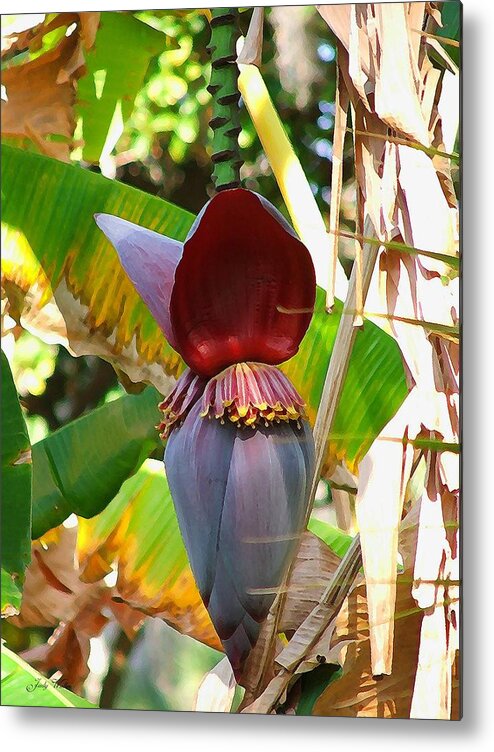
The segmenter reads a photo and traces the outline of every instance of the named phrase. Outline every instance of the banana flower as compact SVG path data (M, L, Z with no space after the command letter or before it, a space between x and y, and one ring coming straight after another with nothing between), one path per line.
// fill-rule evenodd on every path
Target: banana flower
M183 244L115 216L100 214L95 216L97 224L117 250L123 268L170 343L188 366L160 407L163 412L162 437L167 439L164 459L167 476L180 527L198 589L238 679L294 555L304 522L314 463L313 437L304 413L304 401L278 366L295 355L311 320L316 290L314 269L309 252L279 212L268 201L254 192L239 188L219 192L202 209Z

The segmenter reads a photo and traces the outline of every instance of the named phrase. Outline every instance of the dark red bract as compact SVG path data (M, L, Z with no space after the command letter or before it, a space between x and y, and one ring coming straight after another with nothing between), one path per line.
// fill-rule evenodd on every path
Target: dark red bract
M257 195L242 189L221 192L208 204L185 243L183 255L177 267L170 303L170 315L177 348L188 365L198 374L210 376L237 362L250 361L279 364L295 354L311 319L315 295L315 275L310 255L305 247L263 204Z

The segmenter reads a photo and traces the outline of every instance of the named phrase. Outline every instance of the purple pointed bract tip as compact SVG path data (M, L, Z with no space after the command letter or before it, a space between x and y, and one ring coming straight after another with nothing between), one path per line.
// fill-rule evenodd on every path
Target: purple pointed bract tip
M193 371L208 378L237 362L256 361L276 365L295 355L311 320L315 298L315 273L310 253L275 207L260 195L241 187L217 193L200 211L183 244L177 241L118 217L102 213L95 214L95 222L116 248L125 271L142 299L174 348Z
M116 249L123 267L130 280L165 335L171 346L175 347L175 337L169 311L170 300L177 266L183 251L183 244L173 239L110 214L99 213L94 215L96 223Z

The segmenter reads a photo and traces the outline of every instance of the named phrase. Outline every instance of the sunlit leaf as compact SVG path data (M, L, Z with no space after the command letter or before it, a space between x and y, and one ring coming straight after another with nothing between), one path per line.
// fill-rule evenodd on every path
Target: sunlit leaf
M338 528L314 517L309 520L308 529L326 543L333 552L338 556L342 558L346 552L351 542L352 537Z
M87 73L78 81L76 115L82 119L83 159L89 162L98 162L103 151L110 153L122 132L125 123L131 114L136 96L142 85L151 58L165 48L166 37L162 33L140 21L130 14L117 12L102 12L94 47L86 56Z
M48 679L37 671L12 651L2 644L1 651L1 671L2 705L10 706L65 707L95 708L96 706L79 696L57 685L55 681Z
M329 438L329 461L346 460L353 471L375 438L400 406L408 392L400 352L394 340L369 321L365 321L363 327L357 332L342 392ZM322 392L326 373L341 315L342 304L336 300L332 314L325 313L325 292L318 287L315 313L308 331L296 356L281 367L306 399L310 420L314 421Z
M170 388L170 375L177 376L183 366L180 358L167 344L160 330L135 291L119 263L117 254L96 225L92 216L97 212L113 213L174 237L183 240L193 220L193 215L155 197L74 166L70 166L10 147L2 146L2 193L4 197L2 223L2 280L11 304L11 316L22 316L22 323L43 338L67 344L75 354L97 354L116 364L135 381L148 380L164 393ZM24 296L29 290L31 303Z
M48 530L57 526L73 513L86 517L92 517L104 509L118 491L123 481L139 467L143 459L161 444L155 426L159 420L158 404L159 395L154 388L149 387L138 395L125 395L96 409L52 433L32 447L33 467L33 537L38 538Z

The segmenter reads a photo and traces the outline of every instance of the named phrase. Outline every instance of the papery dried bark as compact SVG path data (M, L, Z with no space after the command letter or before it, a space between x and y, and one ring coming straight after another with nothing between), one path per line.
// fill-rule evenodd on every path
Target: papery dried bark
M280 640L273 640L273 631L278 630L290 634L296 630L319 604L327 584L336 570L340 560L323 541L308 530L302 534L296 558L293 564L290 577L283 589L284 605L279 617L279 621L275 622L275 616L272 612L263 625L259 639L247 662L243 678L246 692L240 709L249 712L268 712L278 701L288 683L283 676L273 682L275 675L280 668L275 663L276 656L282 652L283 646ZM268 693L260 697L269 684Z
M364 201L364 219L371 218L377 238L383 241L397 240L411 246L454 257L458 249L458 209L451 176L451 161L441 154L452 148L457 130L457 110L451 102L458 101L458 78L452 81L451 72L434 69L427 55L427 38L420 33L426 18L426 3L319 6L319 11L338 38L341 79L349 95L352 107L357 188ZM393 626L389 617L394 611L397 532L412 456L383 442L389 438L435 436L453 444L458 442L458 380L457 343L428 332L426 327L410 325L415 321L454 328L458 319L458 287L443 261L382 248L374 277L370 285L365 312L397 339L409 371L412 390L399 413L383 432L361 464L356 510L360 525L370 611L370 642L373 673L392 674ZM428 685L431 702L439 717L449 717L451 706L452 668L456 653L458 622L441 606L442 594L432 585L420 584L417 575L413 596L433 609L434 629L423 628L415 696L409 709L416 716L424 717L422 686ZM457 539L450 533L456 555L446 539L447 514L457 518L458 490L458 456L431 452L427 468L419 542L424 538L426 509L434 510L437 532L423 556L420 542L416 552L416 568L430 583L457 569ZM433 673L428 657L433 634L439 654L444 657L441 673ZM397 479L394 490L389 487L390 467ZM362 482L373 476L375 492ZM447 97L441 101L442 82L447 82ZM425 596L427 589L436 593L432 601ZM430 147L435 151L422 151L413 146ZM436 468L441 467L441 479L438 485ZM385 614L383 627L378 614Z
M443 683L449 688L452 699L448 707L449 717L459 717L456 655L452 660L453 668L450 684L446 684L447 672L437 659L437 651L432 659L430 636L435 637L441 632L441 611L457 606L457 601L451 602L448 597L438 599L435 611L418 606L410 590L419 528L419 509L415 504L400 525L399 548L403 561L403 570L397 578L396 607L393 612L380 616L380 623L383 627L388 619L393 622L395 661L390 675L374 677L371 670L371 634L365 584L360 577L341 607L322 623L312 619L310 614L306 620L307 632L304 640L318 639L302 664L289 664L289 656L294 656L293 639L285 649L277 652L275 669L265 690L256 697L251 697L243 712L271 712L285 701L288 689L303 672L319 665L322 660L342 667L342 676L324 690L314 706L313 714L328 716L406 718L413 717L447 717L432 701L427 709L426 682L434 680L434 674L439 674ZM420 699L425 704L418 706L417 664L430 672L420 687ZM314 556L315 561L320 562L321 558L312 539L305 539L302 549ZM450 631L445 643L449 661L455 653L455 643ZM303 558L294 570L294 576L305 567ZM328 566L323 564L323 576L328 577ZM322 553L322 562L326 561L326 554ZM302 615L296 610L296 620ZM329 569L334 571L332 562Z

